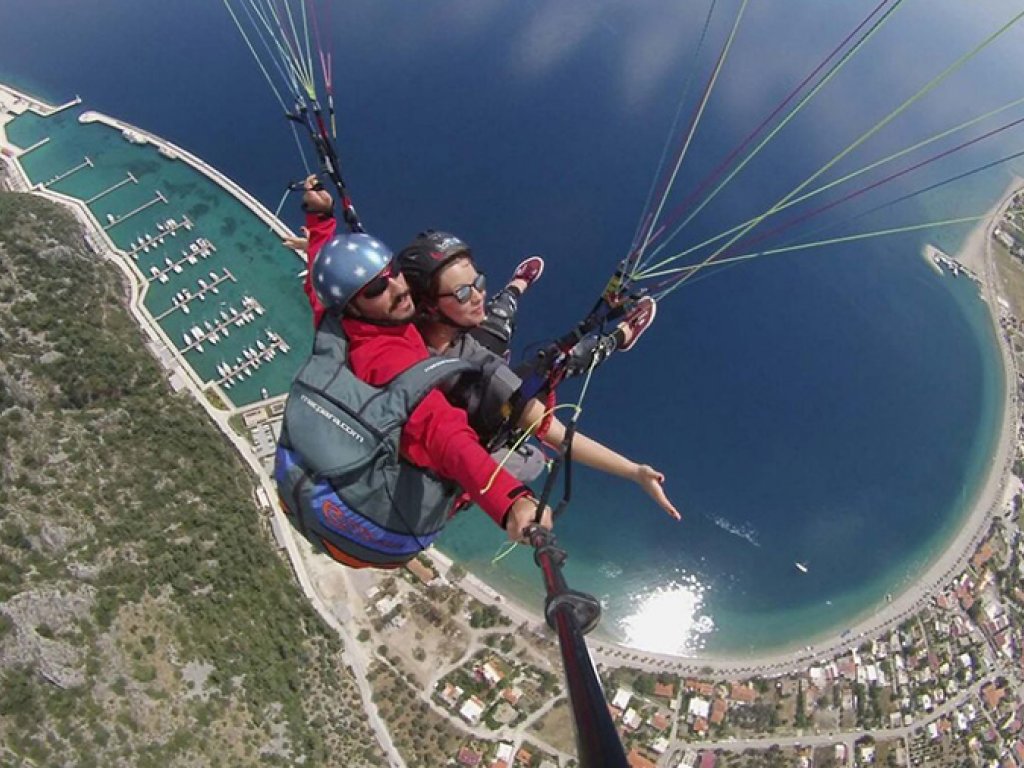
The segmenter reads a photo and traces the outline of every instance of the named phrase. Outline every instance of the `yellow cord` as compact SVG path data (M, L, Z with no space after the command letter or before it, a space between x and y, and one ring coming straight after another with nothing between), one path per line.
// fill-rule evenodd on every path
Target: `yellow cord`
M582 404L587 392L592 375L598 364L598 359L595 354L592 360L583 384L579 399L576 403L567 403L548 409L530 425L524 433L509 449L507 454L498 464L486 484L481 490L481 494L487 493L498 475L514 452L528 439L533 436L534 432L547 417L559 410L569 408L574 410L574 417L577 418L582 412Z

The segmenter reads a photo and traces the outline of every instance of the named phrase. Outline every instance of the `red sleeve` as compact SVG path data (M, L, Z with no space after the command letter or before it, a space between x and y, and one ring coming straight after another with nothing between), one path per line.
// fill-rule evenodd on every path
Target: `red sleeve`
M305 225L309 232L309 243L307 247L307 272L303 288L312 308L314 316L314 327L318 327L326 309L320 301L315 292L312 282L312 269L316 256L323 246L327 242L333 237L336 230L336 220L333 216L325 218L316 214L307 214Z
M435 390L428 395L412 413L402 432L401 443L403 453L410 462L422 466L428 466L439 474L455 482L500 526L504 527L505 517L512 503L520 498L531 495L530 490L496 463L481 445L478 437L469 425L465 411L453 407L441 393Z
M465 411L455 408L438 390L429 394L412 412L401 434L400 446L403 456L412 463L431 470L459 485L499 526L503 526L505 516L513 501L532 494L529 489L498 465L481 445L478 436L469 425ZM410 325L407 330L375 328L369 341L353 344L350 350L350 363L357 376L371 385L382 386L411 366L429 356L425 346L417 331ZM361 338L367 330L362 323L348 319L343 322L351 338Z

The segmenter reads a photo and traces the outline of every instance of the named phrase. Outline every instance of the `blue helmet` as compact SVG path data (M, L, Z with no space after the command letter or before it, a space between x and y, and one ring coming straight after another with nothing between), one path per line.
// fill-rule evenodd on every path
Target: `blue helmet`
M341 308L392 261L392 251L384 244L366 233L346 233L337 235L324 245L317 255L311 270L312 285L320 301L327 307Z

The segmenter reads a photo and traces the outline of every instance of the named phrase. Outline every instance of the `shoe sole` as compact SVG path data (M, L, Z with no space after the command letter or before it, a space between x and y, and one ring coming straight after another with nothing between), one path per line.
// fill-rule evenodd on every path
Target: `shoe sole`
M657 303L651 300L649 314L645 322L643 322L639 331L634 328L634 333L628 344L622 347L619 351L626 352L631 350L645 331L649 328L656 316L657 310Z

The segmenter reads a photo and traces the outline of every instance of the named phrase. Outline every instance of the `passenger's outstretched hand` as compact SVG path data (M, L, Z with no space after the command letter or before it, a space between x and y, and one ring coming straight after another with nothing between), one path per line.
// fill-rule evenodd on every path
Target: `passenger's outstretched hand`
M668 498L663 489L664 475L648 465L638 465L635 480L648 495L668 514L676 520L681 519L681 515Z

